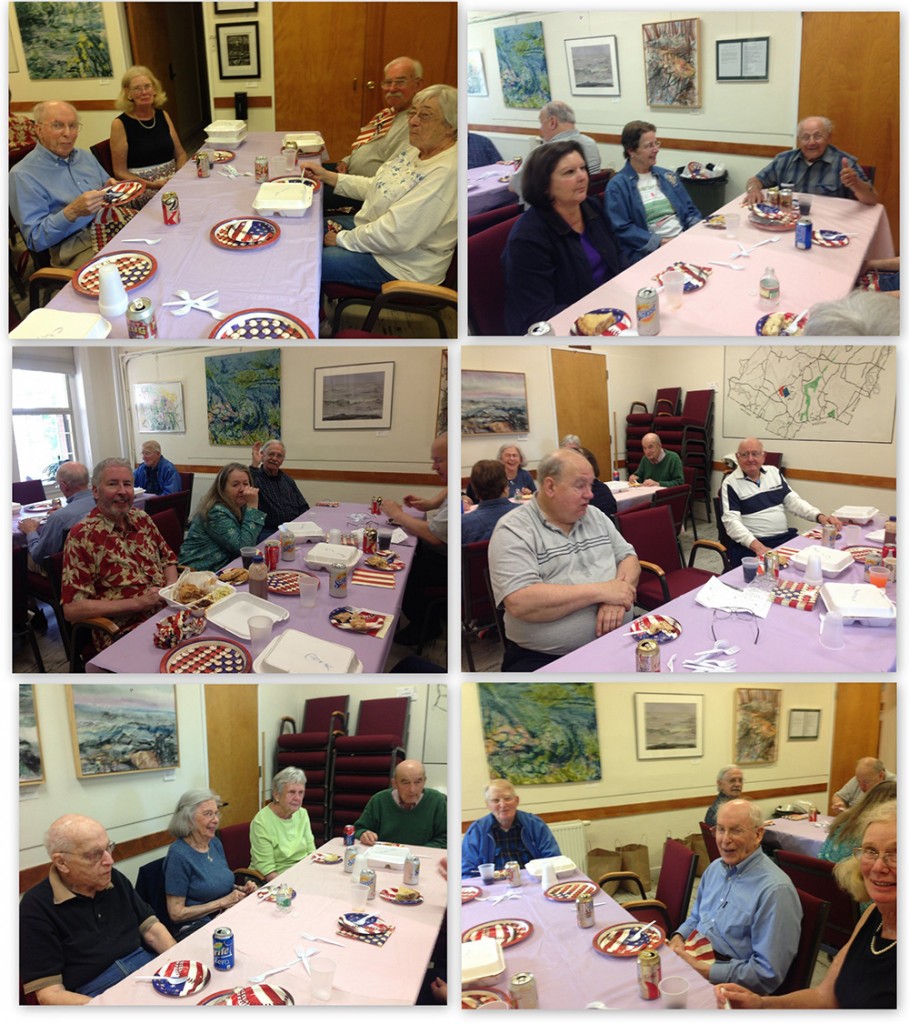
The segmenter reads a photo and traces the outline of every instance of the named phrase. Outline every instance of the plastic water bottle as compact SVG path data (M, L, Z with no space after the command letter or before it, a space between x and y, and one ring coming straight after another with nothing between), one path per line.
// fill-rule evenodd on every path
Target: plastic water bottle
M764 308L771 309L775 309L779 306L780 292L780 286L779 281L772 267L769 266L765 268L760 280L760 305Z

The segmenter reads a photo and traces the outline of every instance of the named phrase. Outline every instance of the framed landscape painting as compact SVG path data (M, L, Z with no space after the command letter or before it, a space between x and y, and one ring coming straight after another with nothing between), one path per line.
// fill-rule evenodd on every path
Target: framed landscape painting
M508 372L471 370L462 370L461 378L462 408L462 435L469 435L489 433L502 434L526 433L529 429L528 405L525 374Z
M388 429L391 425L394 378L394 362L315 368L314 429Z
M635 693L635 723L637 760L659 759L703 756L703 695Z

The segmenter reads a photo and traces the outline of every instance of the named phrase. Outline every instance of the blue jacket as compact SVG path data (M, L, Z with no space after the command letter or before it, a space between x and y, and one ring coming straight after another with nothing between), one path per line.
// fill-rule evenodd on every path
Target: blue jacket
M607 186L604 199L607 216L629 262L636 262L659 247L661 238L648 230L643 203L638 192L638 174L631 165L627 160L625 166L612 177ZM658 182L660 189L669 201L684 230L703 219L676 173L654 165L652 171Z
M156 493L162 495L175 493L183 489L180 474L172 463L162 456L157 465L157 478L159 489ZM134 486L146 489L147 477L147 468L143 462L134 472Z
M501 869L506 865L498 862L495 853L495 844L491 830L496 821L491 813L471 824L462 841L462 877L478 875L479 863L495 863L497 869ZM551 831L544 821L535 815L517 810L516 819L521 827L521 838L532 859L560 856L561 852Z

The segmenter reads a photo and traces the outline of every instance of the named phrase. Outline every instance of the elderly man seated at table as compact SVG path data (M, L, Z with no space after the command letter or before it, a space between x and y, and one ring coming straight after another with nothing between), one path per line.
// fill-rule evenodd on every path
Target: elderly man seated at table
M258 509L267 516L258 538L260 542L277 531L281 524L292 521L305 513L310 507L294 480L281 469L286 457L286 448L280 440L271 439L263 443L257 442L252 446L251 461L249 469L253 487L258 488Z
M173 463L163 457L161 446L158 441L150 440L143 443L141 452L142 464L134 471L134 486L139 487L154 495L162 495L175 493L183 489L180 475Z
M657 433L647 433L642 440L643 457L635 473L628 477L629 483L650 486L674 487L684 484L684 474L681 460L678 454L664 449Z
M89 818L69 813L53 823L45 836L45 847L52 863L48 877L24 894L19 906L19 977L26 994L35 993L40 1005L85 1004L174 945L174 939L124 875L113 868L113 846L102 824Z
M250 825L251 866L265 876L266 881L270 881L314 851L315 843L308 813L302 804L305 793L306 776L302 769L290 765L274 775L272 781L272 800L256 814Z
M735 765L728 765L718 771L716 780L718 795L705 814L704 821L708 826L714 827L717 823L717 814L721 806L728 801L740 798L743 790L743 772Z
M489 165L502 161L501 155L493 142L485 136L477 133L468 132L468 169Z
M540 133L542 140L542 146L565 141L574 141L581 147L588 174L597 173L601 167L601 158L597 143L589 136L581 133L576 126L575 111L564 101L552 100L545 104L539 113ZM509 189L517 194L519 201L523 201L521 184L523 165L512 174Z
M59 267L78 268L92 256L94 251L90 228L95 215L103 206L106 186L116 184L91 153L74 147L81 127L78 111L67 102L47 101L36 105L34 112L38 145L11 169L9 175L9 201L11 213L30 251L35 253L48 251L51 265Z
M475 509L462 517L461 528L461 545L489 540L496 524L501 517L515 510L516 506L508 498L508 483L504 465L498 460L480 460L472 467L470 480L472 492L476 496L478 504Z
M751 555L762 557L765 552L782 544L796 536L798 531L787 526L787 512L818 524L831 523L838 527L842 524L835 516L825 515L791 489L777 466L764 466L765 454L762 442L753 436L740 442L736 455L738 468L724 478L721 487L722 521L730 540L727 553L731 567L739 566L743 558Z
M855 289L840 298L816 303L809 308L809 316L803 334L817 337L841 336L852 337L865 336L872 337L885 336L896 337L900 335L900 314L898 293Z
M736 799L721 805L715 835L721 857L710 864L700 880L694 906L688 917L670 937L669 947L712 984L735 982L761 994L770 994L780 986L795 956L800 939L802 911L793 881L761 850L764 814L759 806L748 800Z
M538 490L533 499L499 521L489 544L489 563L492 587L497 604L504 604L506 645L501 671L533 671L619 627L632 608L641 567L635 553L606 515L598 509L591 508L593 468L580 452L560 448L542 460L538 468Z
M435 789L426 789L426 770L419 760L404 760L396 766L391 787L372 796L355 824L355 836L362 845L370 847L379 842L384 842L424 846L445 849L447 845L447 797Z
M67 532L84 518L94 508L94 499L89 484L89 470L82 464L74 461L61 464L55 475L56 483L66 501L64 506L52 512L43 522L30 518L21 519L18 525L21 532L26 535L29 557L29 568L33 571L45 574L42 561L45 557L62 551Z
M810 116L799 122L796 133L797 148L782 152L746 183L746 198L749 204L763 201L763 189L773 186L791 185L794 193L804 193L833 197L855 199L866 205L876 205L880 198L856 158L829 143L834 128L832 121L826 117Z
M494 779L484 788L484 800L490 813L471 824L462 840L462 876L478 875L480 864L493 863L498 870L503 869L508 861L515 860L523 867L531 860L559 856L561 851L548 825L538 816L518 809L520 800L512 784L505 779Z
M896 774L887 770L883 762L878 758L869 756L859 759L855 767L855 775L840 789L836 791L831 802L831 810L833 814L837 814L857 803L868 792L881 782L886 781L896 781Z
M164 603L158 590L177 580L176 556L164 540L150 516L132 506L134 492L131 462L124 459L107 458L93 468L92 491L96 505L70 532L64 550L61 600L67 621L75 623L98 617L111 618L122 632L128 631L154 614ZM113 642L104 629L94 629L94 645L100 650Z

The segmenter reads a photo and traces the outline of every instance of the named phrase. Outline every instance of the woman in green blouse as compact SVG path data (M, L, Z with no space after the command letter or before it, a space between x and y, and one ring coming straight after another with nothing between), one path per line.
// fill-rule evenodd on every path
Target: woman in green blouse
M180 563L196 570L217 571L239 556L241 547L254 546L265 519L265 513L258 509L259 491L251 483L248 468L235 462L223 467L197 509L179 555Z

